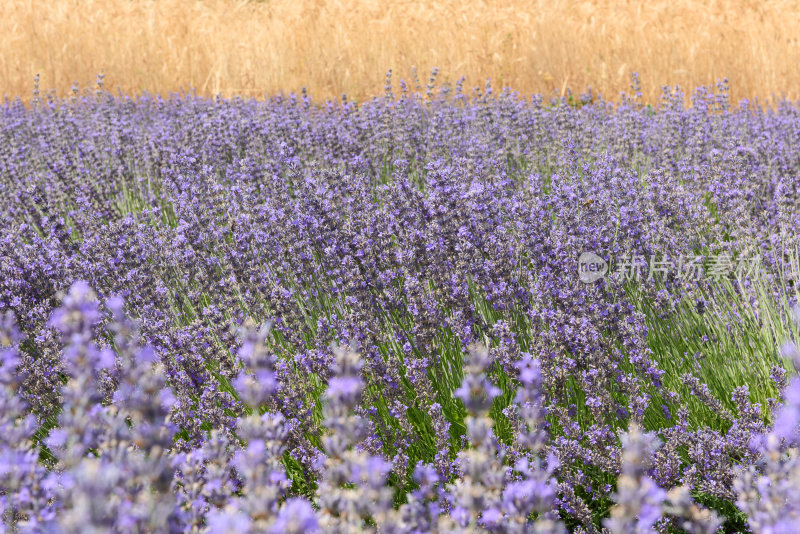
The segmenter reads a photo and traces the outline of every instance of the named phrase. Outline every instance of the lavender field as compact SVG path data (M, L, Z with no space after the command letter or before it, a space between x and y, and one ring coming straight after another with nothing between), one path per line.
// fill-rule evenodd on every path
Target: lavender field
M319 106L304 94L261 101L188 96L128 98L101 90L60 100L39 95L30 105L7 100L0 112L0 511L7 532L412 533L440 532L545 533L792 533L800 530L800 354L797 349L800 204L800 105L729 102L727 84L696 91L688 107L681 92L666 87L659 106L644 105L636 87L613 106L590 94L554 99L449 86L410 89L387 78L386 96L358 103L345 98Z

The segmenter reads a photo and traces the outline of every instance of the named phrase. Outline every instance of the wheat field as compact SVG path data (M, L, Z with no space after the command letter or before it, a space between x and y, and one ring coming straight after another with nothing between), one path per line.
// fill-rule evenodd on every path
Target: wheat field
M84 88L92 86L99 72L105 75L105 88L130 94L195 90L199 94L260 96L294 92L306 87L314 99L349 97L362 99L382 92L387 69L413 86L412 67L417 67L423 86L433 67L440 67L439 82L453 82L463 75L467 86L483 86L490 77L494 88L508 85L524 94L582 92L589 86L611 101L628 88L632 71L639 72L645 99L656 102L664 84L678 85L687 90L728 77L733 98L800 97L800 2L776 1L723 2L694 0L614 1L540 1L502 0L470 2L452 0L379 2L375 0L243 1L217 0L65 0L46 3L25 0L0 3L0 94L29 99L38 72L42 91L68 95L74 83Z

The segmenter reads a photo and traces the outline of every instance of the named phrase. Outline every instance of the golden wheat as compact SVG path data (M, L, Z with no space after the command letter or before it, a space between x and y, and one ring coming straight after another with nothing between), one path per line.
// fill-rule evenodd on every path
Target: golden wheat
M734 99L782 95L797 99L800 86L800 3L783 1L722 2L693 0L665 0L620 2L495 0L483 1L271 0L252 2L221 0L72 0L48 2L13 0L0 3L0 92L13 97L31 95L35 73L40 73L42 89L67 94L74 82L87 87L99 72L105 73L106 87L134 95L142 91L165 93L193 88L200 94L263 96L307 88L316 99L346 95L362 99L383 91L383 75L390 67L398 78L410 79L411 67L418 67L423 85L431 68L441 67L440 81L453 81L464 74L468 86L481 85L490 77L494 87L509 85L523 93L581 92L589 86L611 100L628 87L631 71L639 72L645 99L655 102L664 83L690 89L728 76Z

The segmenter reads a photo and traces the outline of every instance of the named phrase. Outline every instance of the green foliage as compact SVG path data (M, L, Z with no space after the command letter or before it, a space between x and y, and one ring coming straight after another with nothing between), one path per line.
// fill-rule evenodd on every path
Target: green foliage
M726 279L700 287L698 294L705 304L699 307L696 299L683 297L673 311L664 311L651 299L646 297L642 288L631 284L627 290L630 300L646 317L649 346L664 375L664 385L667 390L683 393L683 405L689 409L692 423L724 430L725 424L721 418L693 396L681 382L683 374L691 374L708 386L714 396L727 408L735 413L735 406L731 399L732 390L740 386L749 386L751 400L766 409L767 399L777 396L776 386L770 377L771 369L777 366L790 369L779 353L778 347L785 341L797 338L797 329L792 320L788 301L773 294L774 282L765 275L747 287L742 280ZM677 406L667 402L653 389L653 401L645 423L653 430L670 424L658 407L662 404L669 406L673 413Z

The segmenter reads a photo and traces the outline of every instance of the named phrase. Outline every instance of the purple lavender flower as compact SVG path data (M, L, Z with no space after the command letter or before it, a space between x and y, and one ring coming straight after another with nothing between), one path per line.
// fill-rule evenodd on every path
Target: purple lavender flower
M753 310L754 324L778 329L764 304L797 305L797 143L800 119L795 102L731 104L726 81L690 95L669 87L652 110L641 103L638 78L616 104L593 95L545 100L487 86L469 95L461 82L435 91L434 74L428 84L389 83L382 99L314 103L307 93L263 100L111 95L103 89L68 99L38 97L35 107L8 100L0 114L0 351L0 498L4 523L12 530L161 532L321 530L557 532L574 523L576 532L597 531L597 510L613 500L609 525L624 532L667 528L712 533L721 519L691 500L695 492L738 504L754 531L789 529L795 503L798 391L774 354L756 354L733 334L749 321L733 309L724 318L730 339L699 332L697 359L652 351L654 331L671 336L682 309L712 324L721 308L714 292L729 281L735 297ZM726 343L746 355L729 390L701 354ZM695 281L684 260L701 254L706 264L723 256L735 260L728 278ZM613 265L607 276L585 285L575 271L575 259L589 250ZM361 353L328 349L348 340L361 347ZM761 256L760 268L744 263L749 250ZM620 473L616 491L605 476ZM780 394L766 398L772 379ZM657 450L648 429L665 443ZM616 428L631 428L619 441Z
M800 412L800 378L793 377L782 393L785 402L777 408L772 428L751 436L750 447L757 455L757 461L752 465L738 466L734 486L737 496L736 505L747 514L749 527L755 532L790 532L800 520L800 508L798 494L800 487L800 459L798 447L800 443L800 428L797 423ZM800 354L793 345L785 345L784 352L793 357L796 367L800 362Z
M53 492L52 478L38 461L39 451L32 439L37 427L35 417L27 412L27 405L17 396L23 377L18 370L21 361L18 355L19 343L25 339L17 328L15 319L10 312L0 315L0 485L3 489L0 499L0 521L12 529L34 530L40 525L52 519L55 512L52 502Z
M500 393L500 389L490 383L486 374L490 362L488 352L484 346L472 346L470 350L468 359L465 363L465 371L461 386L453 394L461 399L470 414L465 420L467 431L466 435L469 447L458 454L458 468L461 476L448 487L449 499L453 502L450 516L455 525L447 527L447 520L444 528L485 528L491 530L497 529L504 519L502 509L502 491L506 476L506 471L502 464L504 455L497 442L488 413L493 398Z
M367 421L351 412L356 408L362 391L363 383L360 374L362 363L360 354L345 348L334 348L335 358L332 368L333 374L326 392L323 413L327 432L323 439L324 448L327 455L317 491L317 500L320 510L320 525L324 531L358 531L369 530L364 520L372 518L379 526L385 522L391 506L392 492L386 485L386 478L392 466L382 457L367 454L357 449L358 444L366 438L368 429Z
M275 372L273 358L266 349L266 339L270 332L270 325L266 324L258 329L246 329L241 333L242 341L238 354L245 367L246 372L238 375L234 380L232 384L244 402L251 408L257 408L271 400L278 387L277 377Z
M275 522L269 531L272 534L284 533L289 534L303 534L308 533L312 534L319 531L319 522L316 513L309 502L303 499L297 498L293 498L287 500L282 506L277 518Z
M613 532L638 534L653 531L655 525L663 516L663 504L667 494L647 473L653 454L660 444L656 436L652 433L643 432L637 425L632 424L628 431L620 437L623 449L620 474L617 480L617 490L614 496L615 503L610 512L610 517L604 521L604 526Z

